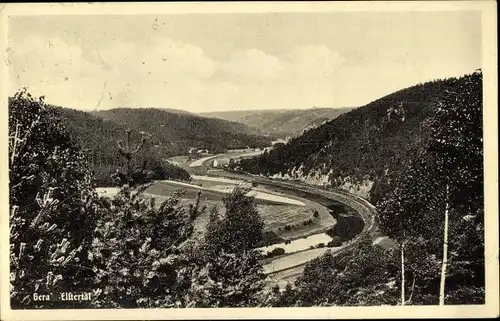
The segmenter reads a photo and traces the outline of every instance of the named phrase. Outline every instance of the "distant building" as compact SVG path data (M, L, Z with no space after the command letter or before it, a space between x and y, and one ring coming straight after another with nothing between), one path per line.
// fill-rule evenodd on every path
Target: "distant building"
M220 158L222 159L217 159L213 161L213 166L216 167L224 167L229 165L233 162L230 161L233 159L225 158ZM233 161L234 163L234 160Z
M209 154L209 151L206 149L200 149L196 152L199 154L206 154L204 155Z
M272 145L279 144L286 144L288 142L289 138L288 136L286 139L278 139L274 141L272 141Z

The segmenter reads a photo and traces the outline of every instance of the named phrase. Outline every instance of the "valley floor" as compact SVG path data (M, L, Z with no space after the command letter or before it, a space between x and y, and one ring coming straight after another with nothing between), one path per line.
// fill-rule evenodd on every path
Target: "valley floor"
M290 182L283 182L264 178L232 173L214 169L209 164L215 159L228 156L225 154L204 157L190 162L187 158L177 158L169 160L187 169L191 169L192 181L188 183L172 181L162 181L156 182L146 190L146 195L162 199L172 195L174 191L181 189L185 192L180 203L190 203L198 190L202 190L201 204L209 208L215 206L223 213L222 198L236 186L252 186L249 182L254 182L252 193L256 200L259 211L265 223L265 230L272 231L285 242L260 248L266 253L278 247L285 249L285 254L265 261L263 266L264 270L281 288L301 274L306 263L320 256L329 250L336 253L346 250L364 234L371 233L374 238L379 237L373 219L373 207L367 202L347 193L337 193L330 191L323 191L314 187L306 187ZM323 198L330 198L334 201L347 204L353 208L365 220L365 226L361 234L350 242L341 246L329 248L325 247L317 248L318 244L326 245L332 238L324 232L336 225L336 220L332 216L328 208L316 200L304 196L304 189ZM205 227L208 221L208 210L198 218L195 226L199 236L203 235ZM118 190L110 188L99 188L98 194L113 196ZM303 224L310 219L314 224ZM314 212L318 212L318 218L313 217ZM295 228L285 229L287 225ZM238 152L240 156L246 153Z

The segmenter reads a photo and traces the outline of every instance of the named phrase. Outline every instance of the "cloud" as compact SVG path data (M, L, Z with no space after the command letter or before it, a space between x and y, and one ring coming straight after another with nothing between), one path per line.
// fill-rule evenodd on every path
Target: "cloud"
M262 51L255 49L248 50L241 50L232 53L228 62L220 64L221 71L239 79L254 80L260 81L268 79L275 79L283 73L285 66L278 58L272 55L269 55Z
M328 80L344 60L325 46L299 46L278 57L257 49L239 50L231 53L227 61L218 61L206 55L201 48L165 37L153 37L140 44L124 41L114 41L105 46L96 47L93 43L78 38L73 44L56 37L48 38L29 36L15 42L11 54L12 67L10 73L15 88L28 85L35 95L45 95L48 101L55 104L81 109L108 108L128 106L135 107L164 107L197 110L229 109L240 107L251 108L293 107L309 107L311 100L328 102L329 92Z
M100 108L127 106L149 106L183 108L193 111L241 108L306 108L314 105L341 106L363 105L386 94L420 82L468 73L481 67L481 14L465 12L357 13L292 14L166 15L23 16L9 18L11 92L23 85L29 85L34 95L45 95L49 102L75 108L94 109L102 95Z
M14 44L9 57L11 64L9 72L14 90L26 85L37 95L45 95L49 102L75 108L88 109L95 108L101 99L101 107L106 108L122 106L167 106L173 102L180 107L182 101L188 103L193 100L191 96L200 90L200 82L210 77L215 70L215 62L205 56L202 50L195 46L178 42L168 38L154 38L145 45L139 46L133 43L117 41L106 47L100 49L93 47L91 43L69 44L58 38L43 39L37 36L22 39Z
M56 104L63 104L67 102L80 101L84 103L89 99L90 94L98 91L100 86L96 81L101 76L97 65L82 58L83 53L82 48L76 45L67 43L58 38L45 39L34 34L11 46L9 53L9 76L11 80L11 91L15 91L21 87L27 86L34 95L45 95L49 102Z
M311 80L329 78L333 76L338 68L345 60L339 53L331 51L328 47L321 45L308 45L295 47L288 53L283 56L285 60L289 71L288 77L303 80Z
M226 79L232 77L236 80L244 83L251 82L267 83L272 81L273 85L281 84L293 84L309 82L320 83L326 81L334 75L338 67L346 60L336 52L331 51L328 47L321 45L306 45L295 47L280 57L268 54L260 50L255 49L243 50L232 53L229 61L220 64L220 69L226 77Z
M125 42L116 42L111 46L100 52L101 56L112 65L113 72L117 75L135 77L142 77L146 75L153 75L153 80L194 81L210 77L214 71L214 64L212 60L205 56L202 50L195 46L178 42L168 38L157 37L152 39L147 45L137 45L133 43Z

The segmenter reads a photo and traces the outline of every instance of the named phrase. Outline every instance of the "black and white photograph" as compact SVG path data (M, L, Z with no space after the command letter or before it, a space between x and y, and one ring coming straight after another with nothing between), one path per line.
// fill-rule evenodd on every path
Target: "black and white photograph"
M253 308L288 317L333 317L337 308L350 307L350 317L360 317L352 307L385 308L387 317L396 315L405 308L440 309L466 307L477 308L467 316L498 316L498 274L498 241L498 206L497 177L497 139L496 28L491 25L487 36L485 22L496 22L496 2L489 1L374 3L316 3L237 3L75 4L15 5L1 16L4 31L2 90L5 130L2 213L2 294L2 319L38 319L49 313L82 310L78 319L99 319L98 311L121 311L123 318L139 318L139 311L161 311L163 317L203 309L199 317L234 307L225 317L256 318Z

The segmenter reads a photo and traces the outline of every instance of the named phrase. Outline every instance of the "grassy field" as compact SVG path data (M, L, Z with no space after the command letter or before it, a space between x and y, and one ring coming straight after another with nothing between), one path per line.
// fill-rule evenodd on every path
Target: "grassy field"
M169 162L173 164L184 168L185 167L189 166L187 165L192 161L190 161L188 156L176 156L168 159Z
M316 231L320 231L322 227L313 217L315 209L309 206L301 206L282 204L277 204L263 200L256 200L257 207L265 225L264 230L274 232L285 240L297 238L312 234ZM203 190L200 199L200 206L207 206L207 211L197 219L196 228L202 234L208 221L209 209L215 206L219 209L219 213L224 214L225 210L222 200L226 194L212 191ZM177 191L183 191L181 197L181 204L187 204L192 203L196 196L198 191L196 188L185 187L172 185L164 182L157 182L147 189L146 193L165 196L173 195ZM219 182L205 181L191 182L195 184L199 183L205 187L230 187L234 185ZM285 225L295 225L288 231L284 230ZM309 225L302 224L311 219L313 223Z

